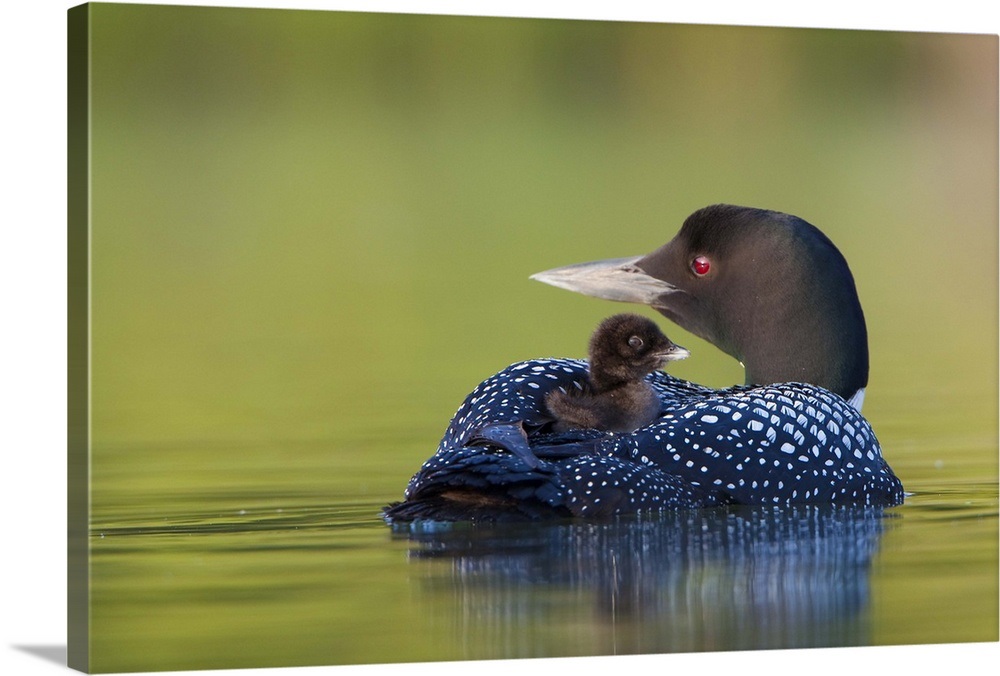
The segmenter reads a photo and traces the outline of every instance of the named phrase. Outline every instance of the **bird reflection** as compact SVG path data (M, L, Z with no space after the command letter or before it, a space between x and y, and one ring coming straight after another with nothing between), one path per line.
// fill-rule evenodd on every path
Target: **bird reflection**
M605 521L503 524L463 524L419 523L396 526L394 534L412 541L408 556L419 569L431 604L445 604L439 611L454 618L456 633L469 659L863 645L871 643L869 621L870 569L882 535L892 519L882 508L803 505L788 507L732 507L610 518Z

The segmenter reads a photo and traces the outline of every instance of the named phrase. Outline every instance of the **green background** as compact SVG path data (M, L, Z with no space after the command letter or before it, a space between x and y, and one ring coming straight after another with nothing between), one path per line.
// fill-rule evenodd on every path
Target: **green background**
M93 28L93 343L95 440L108 443L315 438L342 431L341 416L368 430L368 418L425 417L433 400L444 406L434 417L447 417L470 385L507 362L540 355L581 355L592 324L620 307L559 292L526 280L532 272L566 263L648 252L671 237L687 213L723 200L800 214L827 232L850 260L868 316L872 347L871 417L878 421L879 400L905 390L923 407L920 383L949 381L954 395L976 392L952 413L976 419L995 413L997 271L995 37L972 36L142 6L96 5ZM675 367L677 374L718 386L741 380L738 364L671 326L695 357Z

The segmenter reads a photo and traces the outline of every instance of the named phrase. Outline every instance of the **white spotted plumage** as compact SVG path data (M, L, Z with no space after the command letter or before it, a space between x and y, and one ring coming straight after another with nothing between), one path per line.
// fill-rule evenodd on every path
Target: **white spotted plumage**
M648 379L663 403L662 415L653 424L631 433L604 433L592 430L562 436L545 434L544 394L555 387L574 387L586 377L586 362L581 360L542 359L516 363L483 382L466 399L451 422L437 450L410 481L404 497L408 502L455 489L511 495L577 516L728 504L786 504L816 502L886 505L902 501L902 486L884 461L872 428L856 409L840 397L813 385L793 383L714 390L655 371ZM521 421L529 428L532 447L561 448L560 457L545 457L536 468L494 444L469 444L477 431L486 425Z

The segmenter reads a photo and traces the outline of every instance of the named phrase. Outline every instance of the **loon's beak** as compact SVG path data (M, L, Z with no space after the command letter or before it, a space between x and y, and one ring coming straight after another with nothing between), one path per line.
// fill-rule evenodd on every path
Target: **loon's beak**
M637 303L649 306L656 307L660 305L657 301L663 296L677 291L677 287L647 274L635 264L644 257L637 256L628 258L612 259L571 265L548 270L531 275L529 278L560 288L599 298L616 301Z

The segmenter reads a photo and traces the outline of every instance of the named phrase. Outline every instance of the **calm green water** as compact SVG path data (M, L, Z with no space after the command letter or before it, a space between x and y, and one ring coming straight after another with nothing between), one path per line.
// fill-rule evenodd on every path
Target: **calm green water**
M997 108L996 37L780 30L98 5L92 7L91 456L91 656L94 671L177 669L997 640ZM799 214L828 232L852 265L868 320L873 366L864 410L911 497L883 514L846 510L706 511L588 523L410 532L390 529L377 515L429 455L464 395L482 379L520 358L582 355L592 326L622 307L528 282L532 272L567 263L648 252L672 237L687 213L719 200ZM663 320L669 335L694 353L671 372L716 387L742 381L739 364Z
M100 670L122 671L611 654L768 648L990 641L997 640L997 483L987 480L989 465L976 469L976 457L991 458L992 447L971 448L953 461L961 470L936 469L907 486L915 492L903 506L883 512L819 508L703 510L591 523L578 522L429 531L388 528L377 515L382 503L398 497L398 489L371 458L348 468L354 481L344 481L345 464L331 460L338 447L296 447L298 474L281 470L274 458L291 450L267 447L234 449L244 459L204 461L216 449L164 448L173 472L183 475L174 491L158 493L144 486L142 476L108 478L131 488L107 499L92 534L92 647ZM935 457L953 449L923 448L922 457Z

